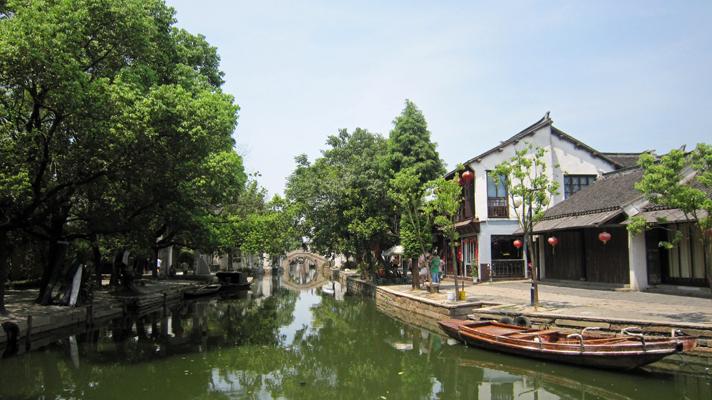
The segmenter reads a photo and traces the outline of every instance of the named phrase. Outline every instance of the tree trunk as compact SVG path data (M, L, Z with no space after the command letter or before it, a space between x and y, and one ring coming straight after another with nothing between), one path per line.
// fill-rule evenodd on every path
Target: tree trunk
M153 256L154 256L151 268L152 270L152 276L153 278L157 278L159 273L157 264L159 259L158 255L159 251L158 247L153 247Z
M112 265L112 270L110 280L109 284L111 288L119 286L120 269L121 271L120 265L122 261L124 250L122 249L115 254Z
M455 247L453 242L450 243L450 244L452 255L454 271L453 277L454 277L455 292L456 300L459 299L458 280L458 261Z
M49 229L48 258L44 267L40 286L40 290L37 302L42 305L47 305L51 303L53 291L62 275L67 247L68 243L64 241L64 227L68 217L69 207L65 206L60 208L51 216Z
M100 247L98 241L97 235L92 233L91 238L92 255L94 264L94 269L96 284L98 288L102 288L102 259Z
M51 238L49 243L48 260L45 269L44 268L40 292L37 302L42 305L47 305L51 304L54 290L62 276L64 265L64 259L66 255L68 244L58 239Z
M419 273L418 258L416 257L412 257L411 260L412 285L412 288L418 289L420 288L419 277Z
M703 244L704 264L706 277L707 279L708 287L712 290L712 238L710 237L705 238L705 236L701 236L703 237ZM706 235L706 232L702 232L702 235Z
M9 253L9 241L7 232L3 231L0 231L0 316L4 316L8 314L5 305L5 286L9 267L8 263Z

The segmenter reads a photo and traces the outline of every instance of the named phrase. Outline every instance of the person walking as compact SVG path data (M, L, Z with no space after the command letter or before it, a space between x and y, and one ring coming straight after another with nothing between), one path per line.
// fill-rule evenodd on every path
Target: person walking
M432 281L432 283L440 283L440 273L441 259L437 251L435 251L431 261L430 269Z

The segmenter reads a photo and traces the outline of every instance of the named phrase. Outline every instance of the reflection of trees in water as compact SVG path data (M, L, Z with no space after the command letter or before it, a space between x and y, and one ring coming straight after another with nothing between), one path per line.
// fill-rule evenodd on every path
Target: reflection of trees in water
M115 320L103 328L81 335L80 367L76 369L67 353L69 340L61 340L44 351L32 352L19 357L2 361L0 365L0 398L72 397L111 398L183 398L204 396L211 380L215 360L231 369L242 369L247 354L234 353L233 348L242 349L276 348L280 342L279 327L292 321L297 293L279 291L278 295L257 301L197 302L175 309L166 315L154 314L137 318L123 318Z

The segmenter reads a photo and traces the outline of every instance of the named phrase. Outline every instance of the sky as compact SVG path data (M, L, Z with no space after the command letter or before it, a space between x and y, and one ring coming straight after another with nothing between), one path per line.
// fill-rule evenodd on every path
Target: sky
M342 129L364 128L387 137L407 98L415 102L424 114L441 157L450 168L498 144L551 112L554 125L599 151L636 152L653 149L661 154L685 144L690 148L700 142L712 142L712 84L712 1L487 1L290 1L166 0L176 11L177 25L195 34L203 34L220 53L225 82L223 90L233 95L241 108L234 137L248 173L260 172L259 182L273 194L281 194L298 154L307 154L310 160L320 156L328 136Z

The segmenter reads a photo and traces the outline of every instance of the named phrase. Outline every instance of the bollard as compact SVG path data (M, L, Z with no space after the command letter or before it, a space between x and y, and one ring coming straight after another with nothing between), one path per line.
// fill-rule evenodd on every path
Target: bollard
M31 349L31 344L32 324L32 315L28 315L27 320L26 336L25 345L25 350L28 351Z

